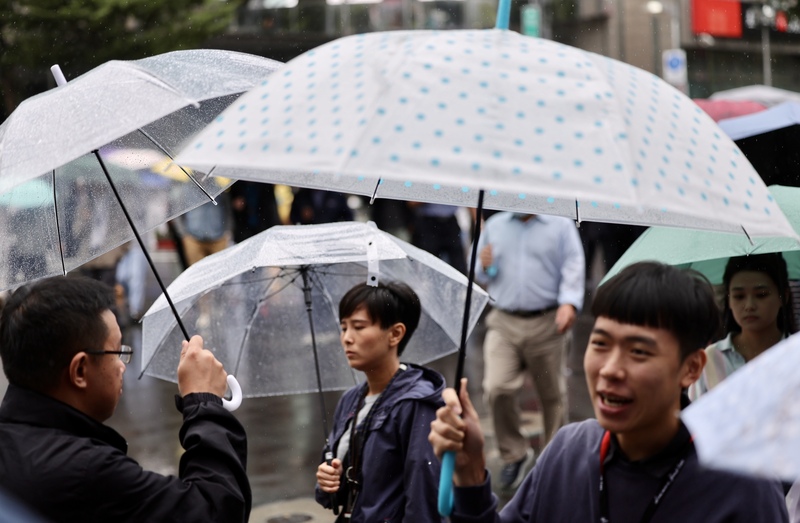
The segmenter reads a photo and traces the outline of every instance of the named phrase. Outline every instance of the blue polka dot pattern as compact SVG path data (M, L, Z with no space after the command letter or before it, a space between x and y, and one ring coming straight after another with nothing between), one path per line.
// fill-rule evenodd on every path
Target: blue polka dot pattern
M289 62L276 77L242 96L185 148L179 159L192 166L228 165L242 169L244 178L326 188L372 196L377 178L384 180L376 196L474 206L478 188L487 189L485 206L574 216L581 201L580 218L586 220L709 228L758 235L792 231L756 173L729 138L691 100L651 74L615 60L550 41L494 30L380 32L346 37L320 47ZM308 141L312 126L315 133L312 154Z

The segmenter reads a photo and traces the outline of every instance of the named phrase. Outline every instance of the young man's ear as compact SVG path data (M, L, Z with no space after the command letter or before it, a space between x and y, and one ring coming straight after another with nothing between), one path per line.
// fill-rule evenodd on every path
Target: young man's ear
M73 386L84 390L88 385L87 377L88 355L84 352L78 352L72 359L68 368L68 373L69 383Z
M698 349L686 357L682 365L681 388L687 388L699 379L705 366L707 360L707 356L704 349Z
M399 322L389 327L389 343L392 348L397 347L404 337L406 332L406 328L405 324Z

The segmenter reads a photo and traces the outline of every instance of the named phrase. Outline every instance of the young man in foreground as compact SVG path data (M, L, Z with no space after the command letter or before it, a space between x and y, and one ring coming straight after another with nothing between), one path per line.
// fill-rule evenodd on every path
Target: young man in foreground
M562 427L502 513L496 514L497 500L491 492L490 477L485 468L484 441L475 411L463 384L460 405L453 388L444 392L446 406L438 410L429 438L438 457L445 451L456 451L454 522L500 521L505 522L674 522L777 522L788 521L780 484L700 467L689 433L679 418L682 390L697 380L705 364L704 348L717 332L720 318L709 283L669 266L656 263L639 263L625 269L598 289L592 308L596 321L585 353L584 368L596 418Z

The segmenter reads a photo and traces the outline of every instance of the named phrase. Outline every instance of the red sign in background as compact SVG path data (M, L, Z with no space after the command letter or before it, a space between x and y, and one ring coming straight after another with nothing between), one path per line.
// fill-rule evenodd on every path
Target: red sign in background
M742 6L739 1L725 0L692 0L692 29L695 35L705 33L715 37L732 38L742 38Z

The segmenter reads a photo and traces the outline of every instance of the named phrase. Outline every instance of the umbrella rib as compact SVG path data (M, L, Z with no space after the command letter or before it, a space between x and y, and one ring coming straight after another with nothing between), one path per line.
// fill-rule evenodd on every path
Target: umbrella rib
M357 272L340 272L320 270L314 270L315 274L319 274L333 276L359 276L362 274L361 271ZM362 262L352 262L355 263L364 263Z
M209 193L206 190L183 166L176 164L175 165L182 170L196 186L208 197L211 202L217 203L214 197ZM159 143L145 131L139 127L138 131L144 136L160 150L166 155L170 158L170 160L174 163L174 157Z
M268 276L263 278L253 279L245 281L227 281L220 284L219 287L236 286L248 285L256 283L260 283L278 279L281 276Z
M755 246L755 244L752 239L751 237L743 225L741 227L751 246Z
M369 202L370 205L372 205L377 195L378 189L381 184L383 180L382 178L379 178Z
M323 299L328 305L334 318L338 318L338 311L329 292L320 279L320 274L330 274L337 275L334 273L323 273L315 269L310 272L310 276L314 279L317 286L321 291ZM356 372L353 368L348 366L350 369L351 376L353 380L353 385L358 384L358 381Z
M53 189L53 205L55 216L56 228L58 239L58 243L63 273L66 277L67 272L66 270L61 234L59 223L58 207L57 192L55 174L55 168L50 172L52 173Z
M254 307L249 320L241 343L238 357L235 365L233 374L237 375L246 343L248 339L254 321L263 303L264 303L272 296L267 294L257 302ZM274 278L272 283L267 286L267 293L274 282Z

